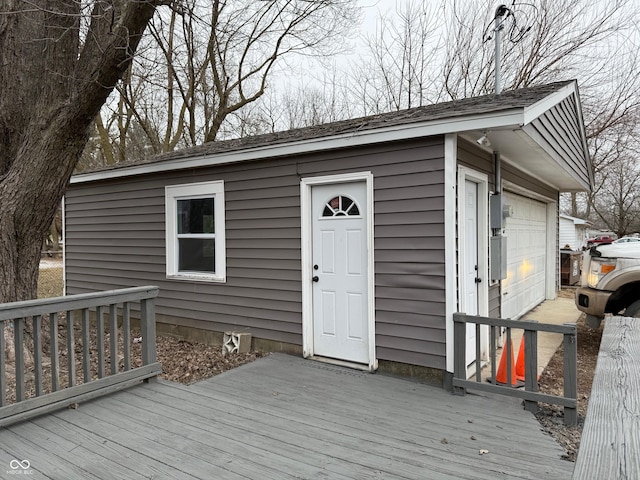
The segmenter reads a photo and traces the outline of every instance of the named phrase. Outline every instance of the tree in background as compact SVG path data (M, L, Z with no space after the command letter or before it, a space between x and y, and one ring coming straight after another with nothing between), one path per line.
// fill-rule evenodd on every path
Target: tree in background
M610 162L607 167L602 169L596 179L596 185L590 197L589 206L595 215L594 225L603 230L614 232L620 237L632 233L640 231L640 166L637 161L639 152L636 150L632 152L626 148L626 140L619 152L611 152L615 160Z
M71 175L86 145L93 120L130 63L144 31L160 0L114 0L110 1L66 0L3 0L0 4L0 147L0 303L31 299L37 297L37 280L42 242L49 230ZM8 321L2 333L5 343L5 356L11 363L15 350Z
M321 62L315 72L297 72L292 61L297 53L322 58L343 48L342 37L358 16L352 2L345 0L306 1L286 0L262 2L185 0L181 10L174 9L156 17L136 63L128 71L96 123L88 152L94 164L111 163L202 143L213 139L235 137L299 127L467 97L493 93L495 74L493 32L494 3L483 0L428 2L409 0L392 14L379 17L375 32L366 37L366 51L347 65L336 67ZM637 35L640 12L625 0L538 0L534 2L510 2L505 20L502 66L503 89L513 89L573 78L578 78L585 122L596 182L591 194L570 193L562 204L567 213L607 224L613 212L593 208L606 172L609 179L614 163L637 157L640 92ZM302 76L306 79L297 84L289 79Z
M617 161L612 163L610 167L602 173L598 193L592 200L593 209L603 222L602 226L606 230L616 233L620 237L632 232L638 231L640 226L640 179L640 169L635 158L619 157Z
M299 55L328 57L345 50L345 40L353 30L359 13L354 0L272 0L266 1L244 0L183 0L180 8L158 14L150 24L150 35L144 40L137 58L119 84L110 101L97 119L94 143L106 164L168 151L238 134L256 133L262 130L261 121L247 114L254 102L265 94L272 76L276 71L289 68L286 60Z
M447 47L444 40L444 33L440 28L443 22L442 11L434 2L412 0L405 3L396 11L394 16L388 13L381 16L378 20L375 32L365 37L368 54L362 58L350 73L350 95L365 115L401 110L435 102L442 87L442 79L439 73L439 63L443 52Z
M87 142L93 120L130 63L144 31L161 0L122 0L100 1L76 0L3 0L0 4L0 150L0 287L0 303L34 298L37 291L37 275L42 241L51 224L70 177Z
M627 208L640 213L640 204L628 205L621 203L614 209L595 208L597 200L622 202L622 196L610 197L611 185L626 182L624 166L638 158L640 123L640 90L638 28L640 13L633 3L622 0L603 2L596 0L540 0L533 2L511 2L504 22L501 70L504 90L514 89L574 78L579 82L588 143L594 170L595 188L589 195L571 193L563 204L570 215L586 217L603 226L618 225L615 231L629 233L620 226L628 224ZM381 18L377 36L369 39L369 54L350 76L356 102L363 103L362 113L374 113L493 93L495 68L493 34L495 5L492 1L443 1L438 9L427 2L410 2L395 15ZM445 32L434 30L428 20L435 17ZM421 37L427 44L427 49L418 41ZM429 48L440 49L437 56ZM623 177L614 181L616 173Z

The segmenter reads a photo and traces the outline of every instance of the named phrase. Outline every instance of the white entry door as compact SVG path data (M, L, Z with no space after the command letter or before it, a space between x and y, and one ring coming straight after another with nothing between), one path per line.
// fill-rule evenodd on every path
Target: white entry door
M312 273L313 347L314 355L358 363L369 364L368 298L367 206L366 197L367 193L365 181L312 186Z
M465 313L469 315L478 315L478 288L480 277L478 268L478 186L475 182L465 180L464 232L465 236L464 243L464 262L463 266L464 296L462 300L462 308ZM475 324L468 322L466 336L466 364L470 366L476 359L476 331Z

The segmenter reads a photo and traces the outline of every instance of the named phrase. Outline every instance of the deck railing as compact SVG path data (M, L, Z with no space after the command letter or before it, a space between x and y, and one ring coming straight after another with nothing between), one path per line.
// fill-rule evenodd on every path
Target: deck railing
M584 426L573 475L573 480L628 479L640 478L640 465L638 453L640 449L640 326L638 318L614 316L606 318Z
M146 286L125 289L11 303L0 305L0 427L24 420L115 391L145 380L152 381L162 370L156 359L155 298L158 294L158 287ZM140 328L139 336L132 338L131 317L132 306L139 311ZM141 349L137 358L132 353L132 344ZM5 341L6 333L10 342Z
M554 325L529 321L502 319L467 315L456 312L453 317L454 323L454 374L453 385L455 394L464 395L467 388L501 394L523 399L525 403L525 409L534 412L538 411L538 402L564 406L564 424L577 425L577 328L575 324ZM564 396L559 396L538 392L538 378L537 339L538 332L549 332L563 335L564 361ZM523 389L510 385L500 385L496 383L497 347L497 328L506 328L506 345L512 346L511 329L523 329L525 376ZM482 383L482 366L480 361L476 361L475 380L467 379L466 350L467 323L475 324L476 334L476 359L481 359L481 325L490 326L490 344L489 361L491 365L490 383ZM511 379L516 366L512 364L511 355L506 355L506 378Z

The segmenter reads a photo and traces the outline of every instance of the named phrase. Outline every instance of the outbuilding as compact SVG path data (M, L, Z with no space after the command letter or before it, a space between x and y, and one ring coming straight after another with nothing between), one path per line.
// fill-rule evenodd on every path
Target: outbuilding
M559 243L561 249L577 251L585 247L587 243L588 235L587 231L591 224L589 221L564 214L559 214Z
M74 176L65 197L65 281L67 294L152 284L161 287L156 308L158 321L168 330L184 335L190 331L202 339L229 331L251 333L255 346L294 353L371 370L382 369L434 377L447 383L453 368L453 312L515 319L546 299L554 299L559 283L558 205L560 192L589 190L593 181L576 81L567 81L288 131L212 143ZM488 332L481 331L482 356L488 348ZM473 347L468 353L468 364L476 360Z

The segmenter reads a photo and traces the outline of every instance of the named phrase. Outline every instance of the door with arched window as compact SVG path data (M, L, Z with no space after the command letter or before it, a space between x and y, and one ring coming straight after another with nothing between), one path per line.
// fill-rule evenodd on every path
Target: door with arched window
M367 284L368 275L366 182L353 182L312 186L312 241L313 285L312 289L313 317L313 355L360 363L369 363L368 289Z

